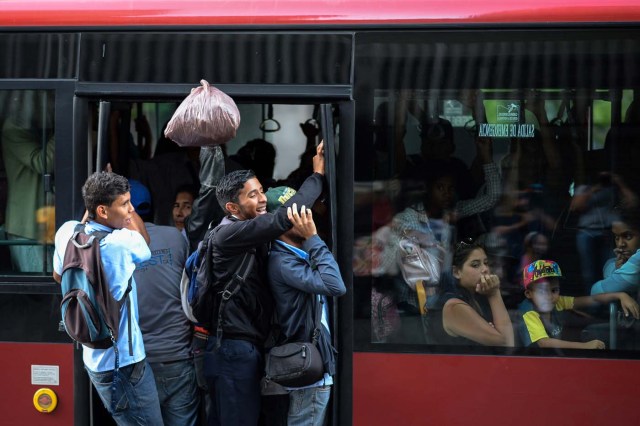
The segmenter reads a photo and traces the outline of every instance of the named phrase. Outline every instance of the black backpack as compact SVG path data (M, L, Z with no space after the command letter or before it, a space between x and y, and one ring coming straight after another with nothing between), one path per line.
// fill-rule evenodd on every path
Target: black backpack
M94 349L106 349L113 346L116 353L116 370L118 366L118 356L117 345L121 308L125 302L128 307L129 335L129 352L133 355L131 332L131 306L129 296L131 288L131 277L124 295L118 302L112 295L105 277L101 257L99 242L109 233L101 231L96 231L89 235L84 232L85 225L81 223L75 226L74 232L67 245L64 257L61 284L63 298L61 303L62 323L69 336L77 342Z

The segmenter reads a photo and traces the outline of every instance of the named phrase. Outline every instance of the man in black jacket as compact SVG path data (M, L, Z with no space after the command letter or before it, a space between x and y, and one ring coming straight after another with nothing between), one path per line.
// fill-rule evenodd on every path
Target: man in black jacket
M260 409L260 380L263 374L263 345L269 331L273 308L273 300L267 281L266 272L270 242L292 227L285 208L273 214L267 212L265 195L261 184L251 170L237 170L226 175L217 183L216 196L227 215L213 232L211 238L213 280L218 283L227 283L238 268L247 252L255 253L255 262L236 293L224 303L221 309L211 313L211 332L205 353L204 368L212 403L209 425L257 425ZM301 205L312 205L321 193L324 171L323 143L320 143L313 160L314 172L304 183L296 195L287 201L284 206ZM221 297L218 293L214 306L220 306Z

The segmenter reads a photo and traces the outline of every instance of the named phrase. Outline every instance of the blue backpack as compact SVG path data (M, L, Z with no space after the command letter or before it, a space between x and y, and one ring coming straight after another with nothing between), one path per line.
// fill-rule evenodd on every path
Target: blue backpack
M106 349L113 346L116 352L117 361L117 344L121 308L124 303L128 303L129 325L131 310L129 295L131 288L131 278L124 296L118 301L112 295L105 277L102 264L99 243L108 233L100 231L96 231L89 235L84 232L85 225L81 223L74 228L74 232L66 247L61 278L61 289L63 297L61 304L62 323L68 335L77 342L94 349ZM131 336L129 336L129 351L133 354Z
M205 318L207 309L203 304L201 297L205 289L209 289L212 276L211 273L211 258L210 238L212 231L211 224L203 239L198 245L197 249L188 257L183 271L180 288L181 290L181 301L184 313L191 322L202 324L207 322L209 318ZM203 264L202 259L208 260ZM197 317L201 317L199 321Z

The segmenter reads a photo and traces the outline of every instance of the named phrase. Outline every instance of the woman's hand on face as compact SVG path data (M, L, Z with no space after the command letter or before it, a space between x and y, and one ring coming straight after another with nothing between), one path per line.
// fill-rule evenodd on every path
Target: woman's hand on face
M493 274L489 274L487 275L482 275L480 281L476 286L476 293L487 296L495 295L499 290L500 286L500 281L498 276Z

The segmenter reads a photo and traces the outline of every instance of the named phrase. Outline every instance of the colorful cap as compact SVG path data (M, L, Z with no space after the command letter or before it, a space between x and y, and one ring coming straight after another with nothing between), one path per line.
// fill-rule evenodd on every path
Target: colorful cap
M139 215L143 215L151 213L151 196L148 188L139 181L133 179L129 179L131 200L131 203Z
M523 273L523 283L525 290L531 284L543 278L552 277L562 277L562 274L558 264L556 262L549 260L537 260L524 268Z
M284 186L275 187L268 189L266 193L267 201L267 212L274 212L277 208L281 206L289 200L292 196L296 194L296 190L292 188Z

